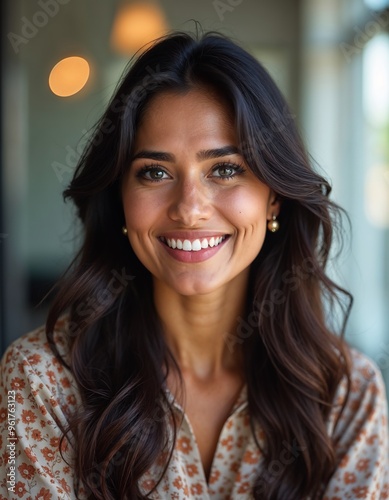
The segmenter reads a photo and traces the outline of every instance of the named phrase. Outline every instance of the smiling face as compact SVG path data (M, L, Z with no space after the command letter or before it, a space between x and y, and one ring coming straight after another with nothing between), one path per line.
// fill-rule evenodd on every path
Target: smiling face
M206 294L225 286L230 286L237 277L247 275L249 267L261 249L266 233L267 221L277 214L279 209L274 193L253 174L239 153L237 138L229 108L211 92L204 90L193 90L185 94L166 92L155 97L147 107L137 131L131 164L122 184L122 199L129 241L138 258L154 277L154 282L160 282L182 295Z

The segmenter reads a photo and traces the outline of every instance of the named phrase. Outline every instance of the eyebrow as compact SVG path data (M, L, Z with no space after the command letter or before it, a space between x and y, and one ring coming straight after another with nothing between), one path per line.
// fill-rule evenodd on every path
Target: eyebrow
M200 151L195 155L199 161L203 161L208 159L212 159L219 158L225 156L237 154L241 154L241 151L235 146L226 146L224 147ZM173 154L165 152L149 150L141 150L132 157L131 161L133 161L140 158L144 159L148 159L158 161L175 162L175 157Z

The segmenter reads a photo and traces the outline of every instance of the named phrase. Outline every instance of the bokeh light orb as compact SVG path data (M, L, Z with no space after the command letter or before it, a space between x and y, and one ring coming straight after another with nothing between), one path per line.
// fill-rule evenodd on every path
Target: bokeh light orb
M69 97L79 92L86 84L90 75L90 67L88 61L81 57L74 56L61 59L52 69L49 76L49 87L54 94L61 97Z

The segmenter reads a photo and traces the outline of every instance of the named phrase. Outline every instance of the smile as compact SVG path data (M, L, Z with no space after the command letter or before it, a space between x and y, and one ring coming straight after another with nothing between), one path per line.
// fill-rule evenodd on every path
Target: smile
M185 240L169 238L161 237L161 241L171 248L181 250L187 252L196 252L204 249L211 248L215 247L221 244L226 238L226 236L222 236L218 237L214 237L197 239L194 240L184 239Z

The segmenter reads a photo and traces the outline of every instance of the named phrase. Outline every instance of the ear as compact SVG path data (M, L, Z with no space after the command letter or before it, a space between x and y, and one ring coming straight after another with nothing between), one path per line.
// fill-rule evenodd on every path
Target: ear
M270 221L273 217L274 216L278 217L279 214L281 209L281 201L278 195L272 190L271 189L269 196L269 198L267 208L267 220Z

